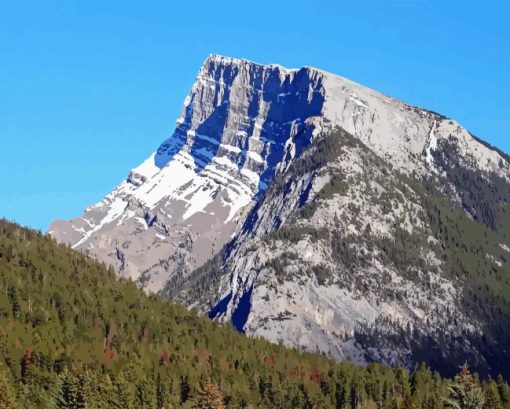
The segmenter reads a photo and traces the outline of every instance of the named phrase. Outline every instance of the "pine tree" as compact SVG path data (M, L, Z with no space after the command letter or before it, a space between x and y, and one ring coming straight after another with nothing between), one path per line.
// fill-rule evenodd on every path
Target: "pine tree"
M10 383L4 373L0 369L0 409L17 409L18 407L16 400L14 391Z
M167 403L167 392L162 381L161 377L162 376L158 373L156 381L156 393L157 409L163 409L165 406L166 401Z
M350 394L351 390L347 381L345 381L341 383L343 384L337 384L336 396L335 397L336 403L336 407L340 409L346 407L350 401Z
M198 396L194 399L193 406L194 409L224 409L223 396L219 388L213 383L209 380L207 380L202 387L198 389Z
M417 403L416 402L416 398L410 394L409 394L404 397L402 405L402 409L417 409L418 407Z
M22 382L25 384L30 384L32 380L32 370L31 372L32 357L33 351L31 347L28 347L25 351L23 358L21 360L21 370Z
M8 296L10 300L12 308L12 314L14 318L19 318L21 315L21 308L16 288L10 288L8 292Z
M190 397L190 389L191 389L189 384L188 377L186 376L182 376L181 378L180 391L180 396L181 404L186 402Z
M132 402L128 388L128 383L125 378L122 372L119 375L113 378L112 383L113 393L115 397L112 399L116 406L113 406L113 402L110 403L110 408L129 409L133 408Z
M497 377L497 386L500 398L502 403L505 408L510 408L510 388L501 375Z
M367 399L363 401L360 406L360 409L377 409L377 404L374 400L370 399ZM319 407L321 406L316 406Z
M436 391L433 391L426 394L424 400L422 408L425 409L441 409L442 407L441 400Z
M61 393L62 399L59 404L58 408L67 409L80 409L85 408L85 405L83 393L83 389L79 379L72 375L68 372L65 372L61 387L62 391Z
M166 400L165 405L165 409L176 408L180 407L180 399L181 401L180 391L181 385L179 380L177 377L170 375L166 380L164 388L166 390L165 397Z
M483 385L483 390L485 401L483 409L503 409L498 391L497 384L492 380L490 380Z
M443 402L445 408L458 409L482 409L485 401L482 390L478 383L469 370L467 363L460 368L460 372L455 378L453 383L448 388L446 397Z
M49 391L49 395L55 409L60 409L67 408L67 405L65 401L63 387L63 380L59 376L58 380L51 391Z
M136 401L136 407L142 409L152 409L156 407L156 397L154 384L145 378L142 378L136 386L136 395L135 393Z
M90 371L86 371L80 375L80 394L86 403L86 409L101 409L107 407L111 409L123 408L117 404L117 397L114 388L108 375L99 375Z

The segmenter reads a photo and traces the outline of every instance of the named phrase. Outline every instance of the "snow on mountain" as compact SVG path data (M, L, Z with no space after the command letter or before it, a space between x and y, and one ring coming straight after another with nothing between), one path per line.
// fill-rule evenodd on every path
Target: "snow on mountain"
M487 369L492 356L477 353L479 339L486 329L484 317L470 312L464 282L454 274L458 265L450 265L451 254L446 252L453 235L459 248L467 247L459 225L450 226L446 236L443 224L461 216L457 223L479 223L479 235L499 234L482 255L490 254L499 263L487 262L508 272L505 252L510 244L505 232L504 205L510 202L510 164L506 155L475 138L455 121L433 112L412 106L338 76L313 68L287 69L277 65L261 65L244 60L210 54L200 70L172 135L146 160L130 172L128 178L101 201L71 221L55 221L50 228L50 235L115 266L121 275L131 277L147 290L176 297L221 321L231 321L240 331L311 350L318 349L338 359L410 365L433 345L435 362L443 362L446 355L456 356L463 336L466 340L463 349Z
M70 243L75 248L86 250L109 263L116 265L122 274L140 281L143 287L153 291L159 290L174 273L184 274L199 266L218 251L239 230L243 217L256 200L260 193L266 189L278 167L290 162L309 142L313 129L313 119L321 114L323 99L322 77L318 73L307 69L287 70L277 66L264 66L213 55L205 61L184 104L183 113L172 136L161 144L157 151L139 166L130 172L129 177L99 203L86 209L83 216L71 221L56 221L50 228L51 234L58 239Z

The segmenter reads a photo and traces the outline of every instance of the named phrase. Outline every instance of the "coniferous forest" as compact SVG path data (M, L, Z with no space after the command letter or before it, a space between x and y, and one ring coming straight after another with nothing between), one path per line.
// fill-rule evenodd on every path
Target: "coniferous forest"
M112 270L63 245L58 244L47 236L5 221L0 221L0 408L168 408L481 408L510 409L510 388L503 378L481 379L465 365L454 379L445 379L424 365L417 365L413 371L376 364L363 368L347 363L335 363L323 356L305 353L244 336L228 326L220 326L175 303L142 293L133 283L117 278Z

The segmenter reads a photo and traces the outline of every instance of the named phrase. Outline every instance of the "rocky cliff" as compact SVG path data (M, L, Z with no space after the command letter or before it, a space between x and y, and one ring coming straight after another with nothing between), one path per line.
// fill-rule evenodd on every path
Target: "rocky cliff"
M220 321L231 321L240 331L311 350L320 350L336 358L365 362L378 361L409 366L422 359L448 373L466 358L484 372L504 371L510 361L505 325L510 324L510 163L508 156L480 141L451 119L386 96L338 76L313 68L290 69L213 55L207 58L184 104L183 113L172 136L107 197L74 220L52 224L51 235L116 266L120 274L131 277L148 290L175 297Z
M183 112L171 137L162 143L155 153L139 166L130 172L129 177L99 203L86 209L84 215L71 221L56 221L50 228L50 233L59 240L70 243L76 248L88 251L108 263L115 265L122 274L140 282L143 287L152 291L159 291L174 274L185 275L217 253L240 228L248 211L271 181L277 169L286 167L311 141L315 121L321 114L324 101L323 77L317 71L305 68L298 70L288 70L278 66L265 66L213 55L206 60L184 104Z

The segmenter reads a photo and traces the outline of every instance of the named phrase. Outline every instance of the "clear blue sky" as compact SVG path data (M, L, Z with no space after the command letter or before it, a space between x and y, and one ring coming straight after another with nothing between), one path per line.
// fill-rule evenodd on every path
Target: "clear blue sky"
M203 60L211 52L293 67L312 65L328 70L414 104L440 112L457 120L477 135L510 153L510 31L509 27L510 3L381 2L375 3L329 1L237 1L222 2L173 1L153 3L119 2L0 2L0 215L43 230L56 218L68 218L80 214L84 207L97 201L127 175L129 170L150 154L172 131L183 101Z

